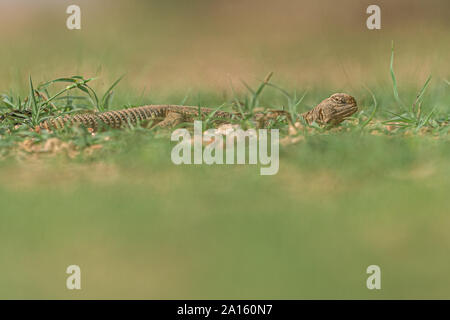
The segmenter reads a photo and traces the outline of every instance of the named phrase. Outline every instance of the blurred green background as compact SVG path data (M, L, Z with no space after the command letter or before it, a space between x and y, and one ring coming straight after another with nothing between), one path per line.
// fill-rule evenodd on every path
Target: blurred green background
M0 173L0 299L120 298L287 299L310 298L450 298L449 218L450 150L448 137L363 135L347 132L311 136L302 143L281 149L279 174L261 177L257 166L174 166L170 160L170 139L139 131L118 133L121 139L88 158L40 157L1 160ZM429 74L434 75L424 106L448 114L450 97L445 81L450 79L449 1L235 1L0 1L0 91L26 95L29 74L36 83L74 74L100 77L94 84L101 92L122 74L126 74L115 94L115 107L153 103L179 103L187 96L186 104L216 106L232 98L230 84L239 92L243 91L241 79L251 83L261 80L267 72L274 71L276 83L291 91L309 91L301 107L304 111L332 93L342 91L355 95L362 110L370 110L371 98L366 86L375 92L380 105L378 117L396 108L389 75L390 41L396 42L395 68L401 96L410 103ZM66 29L66 7L74 2L82 8L82 30L72 31ZM382 9L382 30L370 31L365 27L366 7L377 3ZM82 291L70 291L65 288L67 265L80 265L82 273ZM367 265L380 265L382 273L382 291L366 289ZM269 91L262 97L265 104L281 107L285 102L278 93Z

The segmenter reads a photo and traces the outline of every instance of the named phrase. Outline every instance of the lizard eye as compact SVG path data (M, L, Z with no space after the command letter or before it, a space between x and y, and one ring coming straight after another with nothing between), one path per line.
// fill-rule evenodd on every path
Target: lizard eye
M339 103L344 103L344 101L341 97L337 96L332 96L332 100L333 100Z

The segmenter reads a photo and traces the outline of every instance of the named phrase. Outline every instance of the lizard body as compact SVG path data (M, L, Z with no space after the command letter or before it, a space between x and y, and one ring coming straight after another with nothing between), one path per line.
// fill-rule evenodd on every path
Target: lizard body
M228 122L233 119L242 119L246 116L236 112L229 112L205 108L174 105L150 105L108 112L89 114L84 114L51 118L39 124L41 128L51 130L73 125L82 125L95 131L99 129L102 125L107 127L116 128L120 128L129 124L135 124L147 121L155 121L160 127L174 126L184 122L190 122L196 119L203 119L213 113L213 119L217 122ZM338 124L357 111L357 105L355 100L352 96L342 93L337 93L324 100L313 109L300 115L310 124L314 122L321 124ZM283 110L268 110L265 112L256 112L251 115L251 119L255 121L262 127L268 119L275 119L280 116L284 115L289 119L290 116L288 112Z

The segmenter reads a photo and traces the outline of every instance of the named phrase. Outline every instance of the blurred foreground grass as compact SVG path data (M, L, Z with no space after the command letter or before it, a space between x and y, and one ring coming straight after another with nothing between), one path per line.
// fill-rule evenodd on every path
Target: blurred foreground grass
M449 227L450 147L447 141L414 137L364 136L358 139L348 134L312 137L300 145L281 149L280 172L274 176L260 176L256 166L175 166L168 161L170 154L169 144L163 140L141 142L118 155L88 163L69 163L58 157L40 164L4 164L0 170L2 183L1 192L0 239L2 246L0 298L345 298L449 298ZM65 287L65 268L71 264L80 265L82 272L82 291L70 292ZM382 268L382 291L367 291L365 269L373 263Z

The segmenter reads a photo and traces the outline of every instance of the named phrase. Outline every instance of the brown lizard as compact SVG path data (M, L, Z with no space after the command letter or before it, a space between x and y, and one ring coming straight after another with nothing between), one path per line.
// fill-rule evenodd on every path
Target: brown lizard
M46 120L40 124L40 128L49 130L58 129L70 125L81 125L94 131L103 126L114 128L120 128L130 124L134 125L146 121L153 120L157 125L162 127L175 126L184 122L190 122L196 119L203 119L212 114L212 118L217 122L228 122L233 119L242 119L246 116L236 112L229 112L205 108L174 105L148 105L139 107L107 112L90 114L83 114L71 116L67 115ZM314 122L324 125L328 124L337 125L357 111L357 104L355 99L350 95L343 93L335 93L308 112L301 114L305 121L310 124ZM287 111L281 110L268 110L265 112L256 112L252 114L250 118L257 122L261 128L269 120L284 115L289 122L290 120L290 115Z

